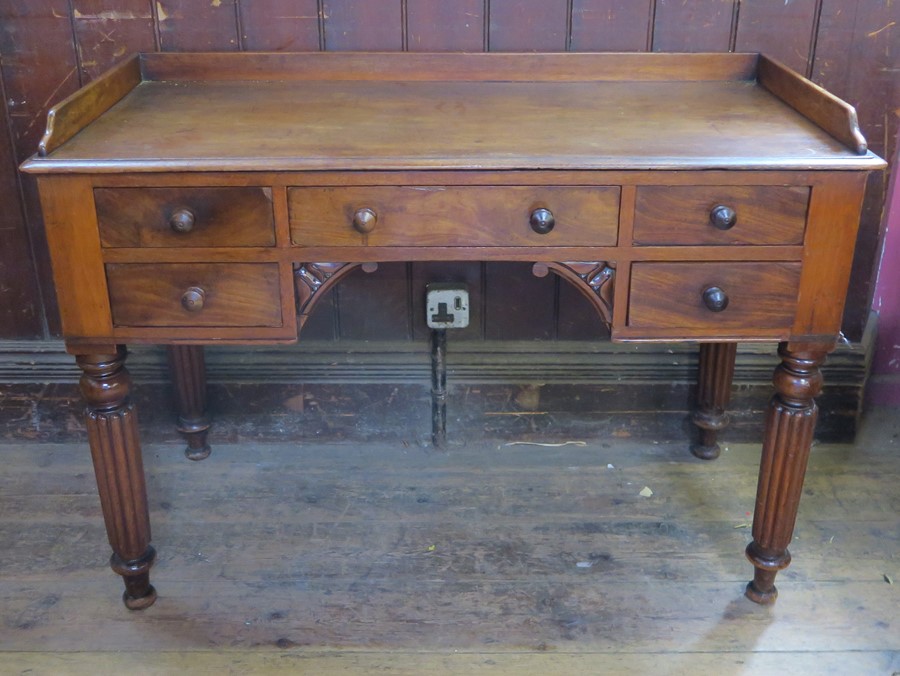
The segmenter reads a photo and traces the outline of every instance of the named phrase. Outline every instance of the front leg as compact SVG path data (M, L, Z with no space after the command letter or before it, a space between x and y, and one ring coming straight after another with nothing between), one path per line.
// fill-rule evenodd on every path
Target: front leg
M188 459L198 461L210 456L211 449L207 441L210 423L207 411L207 391L204 346L188 345L172 345L167 348L170 370L178 413L178 430L185 438L188 443L184 453Z
M85 418L100 500L110 544L113 550L110 562L112 569L124 578L125 588L123 600L128 609L143 609L153 604L157 594L149 580L149 570L155 558L155 550L150 546L151 534L146 489L135 407L130 398L130 377L124 365L126 354L124 346L110 347L109 353L78 354L77 362L83 372L80 385L87 403Z
M773 380L776 391L769 404L767 415L752 533L754 538L745 552L755 567L754 580L747 585L746 596L756 603L771 604L777 599L777 590L774 583L777 572L790 564L791 558L788 547L792 537L818 411L813 398L821 391L822 377L819 369L830 346L806 346L794 351L788 343L782 343L778 351L783 362L776 368Z

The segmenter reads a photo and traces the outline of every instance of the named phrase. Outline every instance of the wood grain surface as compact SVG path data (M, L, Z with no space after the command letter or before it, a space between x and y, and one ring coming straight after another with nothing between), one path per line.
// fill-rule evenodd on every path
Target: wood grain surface
M197 263L188 265L165 264L110 264L105 267L109 282L111 311L114 325L125 327L198 327L221 326L246 327L275 327L282 326L281 297L277 264L212 264ZM185 310L181 301L183 294L191 288L203 289L205 297L202 308L193 311Z
M610 246L617 242L619 207L619 187L595 187L521 186L486 187L466 186L419 186L415 187L375 187L289 188L288 193L292 241L299 246L355 245L360 246ZM548 233L538 234L530 224L530 217L536 209L549 209L555 218L555 226ZM353 226L354 214L360 209L369 209L377 219L371 232L361 233Z
M112 110L50 156L27 164L28 171L88 170L98 172L185 170L351 170L458 169L593 169L740 168L745 169L878 168L882 163L875 157L858 155L760 89L747 82L482 83L478 82L207 82L190 84L145 81ZM667 134L648 138L644 127L649 123L666 124ZM207 124L207 110L218 110L220 124ZM545 123L549 115L555 122L551 128Z
M258 187L206 188L200 187L172 188L96 188L94 194L101 242L104 247L252 247L274 246L275 239L271 189ZM173 229L172 218L179 212L189 214L189 228L184 231Z
M438 455L404 443L251 444L220 444L205 465L184 461L178 440L144 447L155 538L166 541L155 568L159 599L149 614L128 614L108 591L111 574L96 549L105 539L87 451L71 444L13 443L1 447L9 470L0 476L4 509L0 514L0 566L4 589L2 659L11 668L94 674L106 667L171 670L233 669L248 673L312 671L355 675L389 667L397 673L592 673L599 665L612 674L651 672L665 659L668 673L746 674L749 670L788 669L803 673L890 673L900 668L894 618L897 599L897 468L890 439L899 429L890 413L872 421L857 446L819 445L814 449L792 550L797 558L774 614L740 598L749 565L736 555L747 543L759 451L756 445L728 444L717 463L701 464L678 446L621 440L589 440L586 447L466 445ZM637 495L645 485L654 491L649 499Z

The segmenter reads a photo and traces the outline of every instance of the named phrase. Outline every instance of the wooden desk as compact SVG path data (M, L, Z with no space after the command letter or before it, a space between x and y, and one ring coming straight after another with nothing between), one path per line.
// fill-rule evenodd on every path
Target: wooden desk
M556 274L579 288L610 327L613 340L695 341L702 344L698 411L693 420L704 431L696 455L716 456L716 432L723 424L737 340L781 341L763 449L752 541L746 552L756 571L745 593L757 603L774 601L776 572L790 564L788 552L816 417L814 398L822 385L819 367L839 331L866 173L886 166L866 148L851 107L778 64L753 54L147 54L133 58L51 110L40 151L22 169L37 174L67 346L82 368L90 444L116 572L125 577L125 604L134 610L152 605L150 527L135 410L130 401L124 342L171 344L183 424L193 458L207 454L202 354L198 344L294 341L317 300L352 268L387 261L530 261L537 275Z

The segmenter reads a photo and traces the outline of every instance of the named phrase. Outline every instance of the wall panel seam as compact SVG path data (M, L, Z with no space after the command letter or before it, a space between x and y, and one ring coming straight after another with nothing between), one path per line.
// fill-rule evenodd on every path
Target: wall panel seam
M732 9L732 19L729 40L728 52L735 52L739 28L740 14L740 9L742 0L733 0Z
M242 52L245 51L243 28L241 17L242 0L235 0L234 7L234 14L237 37L237 42L238 50Z
M816 0L811 31L810 43L805 74L808 79L812 79L816 53L818 43L819 31L824 2L824 0Z

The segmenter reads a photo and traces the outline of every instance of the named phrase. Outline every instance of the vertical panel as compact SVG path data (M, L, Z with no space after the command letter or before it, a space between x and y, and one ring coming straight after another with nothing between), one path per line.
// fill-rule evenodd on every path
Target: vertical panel
M18 183L16 177L16 164L10 139L7 112L4 104L2 111L0 133L0 204L5 205L0 211L0 328L0 338L37 338L41 335L40 298L33 267L28 235L21 208ZM0 94L4 93L0 78Z
M740 8L735 47L735 51L756 51L764 53L782 62L801 73L806 73L815 23L817 0L793 0L787 3L782 0L755 0L751 2L742 2Z
M408 282L407 267L406 263L384 263L374 273L366 273L358 268L349 274L336 287L340 327L340 338L344 340L407 340L410 334L409 323Z
M325 292L325 296L317 301L309 318L300 333L301 341L319 340L324 341L332 341L336 339L337 312L336 301L336 294L332 288Z
M491 0L490 7L489 47L491 51L566 51L568 43L568 0Z
M900 2L871 2L867 0L823 0L812 74L814 80L856 107L861 127L871 149L883 157L894 158L900 123L900 48ZM889 173L878 173L871 178L864 207L844 319L845 332L851 340L859 339L869 310L872 285L880 251L882 209Z
M325 19L325 46L326 50L398 51L403 49L403 23L402 0L323 0Z
M557 337L561 340L581 340L596 341L609 339L609 332L606 326L595 309L578 289L565 280L559 280L558 320Z
M44 131L47 110L53 104L76 90L80 84L67 0L55 0L37 3L32 0L12 0L4 11L3 20L0 24L0 52L17 158L20 162L37 150L37 143Z
M541 278L535 277L531 271L532 263L508 263L494 262L487 265L485 326L484 337L489 340L546 340L555 338L556 328L556 284L553 274Z
M243 49L250 51L316 51L319 47L318 0L239 0L239 9Z
M235 4L237 0L155 0L158 21L161 49L165 51L231 51L239 49Z
M657 0L654 28L653 51L699 52L706 51L722 52L730 49L735 0Z
M413 51L482 51L484 44L484 0L407 0L408 50Z
M6 0L0 24L0 54L16 162L20 162L37 150L37 144L45 128L47 111L50 106L76 90L80 84L68 0L48 0L39 3L32 0ZM48 250L40 216L40 208L34 180L29 177L20 177L24 192L28 225L50 330L57 333L59 327Z
M156 49L155 31L150 0L73 0L74 25L76 41L83 81L87 82L101 74L113 65L134 52L152 51Z
M652 14L652 0L574 0L572 10L572 23L571 50L576 51L646 51L648 47L649 26Z

